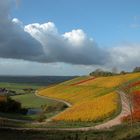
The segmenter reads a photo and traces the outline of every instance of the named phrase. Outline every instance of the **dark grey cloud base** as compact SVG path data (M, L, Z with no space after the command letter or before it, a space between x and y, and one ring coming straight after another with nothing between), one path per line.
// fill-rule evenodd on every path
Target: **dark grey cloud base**
M12 22L10 18L9 17L9 13L11 6L10 8L12 1L10 0L1 0L0 3L0 57L5 58L25 59L28 60L34 60L39 59L36 57L41 57L41 56L43 53L43 51L40 43L33 38L21 28Z

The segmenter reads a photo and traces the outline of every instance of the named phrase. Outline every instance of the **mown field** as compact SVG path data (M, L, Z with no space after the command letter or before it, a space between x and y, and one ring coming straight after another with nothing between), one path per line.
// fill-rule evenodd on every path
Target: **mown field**
M48 106L51 105L52 105L56 103L56 101L50 100L46 98L42 98L38 97L33 93L34 94L30 93L32 94L17 95L12 97L12 99L17 100L15 101L21 102L23 107L28 108L42 108L40 107L47 104Z
M96 122L105 120L106 118L110 118L118 114L120 110L120 101L119 96L116 92L117 88L124 83L140 77L140 73L134 73L132 74L121 75L115 76L105 77L93 78L89 76L85 77L82 77L59 84L55 86L44 89L39 90L38 94L40 95L58 99L61 99L71 103L73 107L71 107L64 112L54 118L54 121L75 122L81 121L82 122Z
M12 99L21 103L22 107L22 108L31 109L42 109L42 106L46 106L53 107L57 106L57 105L59 102L45 98L37 97L34 93L26 92L22 89L31 89L29 88L36 90L39 88L42 88L42 86L33 84L13 83L0 83L0 88L5 88L9 90L15 91L17 93L15 94L20 94L22 95L18 95L11 96ZM0 116L12 119L27 120L35 120L35 121L39 118L40 114L28 114L26 115L14 113L8 113L10 112L4 113L0 112ZM58 113L60 111L53 110L46 113L44 113L46 119ZM1 101L5 100L6 102L6 97L4 96L0 96L0 101Z
M21 103L23 108L34 109L41 109L43 113L42 107L45 106L53 107L57 105L58 104L60 104L56 101L45 98L42 98L37 96L33 93L28 94L20 95L12 96L12 100L13 99ZM31 114L33 115L28 114L26 115L18 115L20 120L20 118L23 119L21 118L32 120L37 120L40 114ZM43 114L46 116L46 119L58 113L59 113L59 111L53 110L51 111ZM12 114L9 116L13 117L11 116L16 117L17 115L15 116L15 114Z
M9 90L16 91L17 95L18 94L22 93L20 94L24 93L23 89L32 88L33 89L37 89L41 87L41 86L35 84L31 84L21 83L23 84L19 83L11 83L5 82L7 83L1 82L0 83L0 88L5 88Z

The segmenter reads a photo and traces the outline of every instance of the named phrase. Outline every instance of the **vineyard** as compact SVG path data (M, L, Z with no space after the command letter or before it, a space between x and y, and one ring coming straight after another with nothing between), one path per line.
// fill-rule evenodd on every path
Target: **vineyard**
M128 81L138 78L140 75L140 73L133 73L135 74L130 74L114 76L106 77L100 77L96 78L88 76L86 77L82 77L62 83L52 87L49 87L45 89L41 89L38 93L39 95L44 96L50 97L52 98L64 100L72 104L72 107L71 107L62 113L58 115L53 119L56 121L86 121L84 122L91 121L95 121L93 122L99 121L112 116L119 110L119 105L120 103L119 96L116 92L116 89L122 84Z
M54 120L58 121L62 120L67 121L96 121L101 120L106 117L116 112L117 111L117 107L118 95L115 93L112 93L105 95L101 97L95 98L97 99L93 99L93 101L87 101L80 103L79 103L75 105L71 108L65 112L54 119Z
M133 106L133 110L132 115L133 116L129 115L121 119L124 121L129 121L131 118L132 116L134 122L140 121L140 81L139 80L137 81L132 83L127 86L126 89L128 92L129 96L133 97L132 98L132 102L131 100Z

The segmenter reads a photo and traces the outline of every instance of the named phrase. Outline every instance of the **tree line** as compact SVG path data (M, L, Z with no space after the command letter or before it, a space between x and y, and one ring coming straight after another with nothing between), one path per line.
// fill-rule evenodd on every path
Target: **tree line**
M132 72L122 71L118 72L118 70L115 66L113 69L112 67L112 71L106 71L100 68L99 68L95 70L88 75L93 76L97 76L95 77L102 76L106 76L104 77L110 76L119 75L123 75L129 73L131 73L140 72L140 67L135 67Z

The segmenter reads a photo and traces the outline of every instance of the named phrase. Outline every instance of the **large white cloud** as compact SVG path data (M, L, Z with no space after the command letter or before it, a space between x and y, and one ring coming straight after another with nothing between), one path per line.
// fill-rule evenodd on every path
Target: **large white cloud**
M106 60L108 53L102 47L102 49L98 47L96 43L93 40L93 39L88 38L84 31L80 29L73 30L69 32L67 32L63 34L59 34L57 29L54 23L50 22L42 24L37 23L26 25L24 29L28 33L42 44L45 54L45 56L44 61L49 62L63 62L75 64L83 64L87 65L96 64L103 64Z
M108 48L102 48L98 47L98 46L93 39L88 37L85 32L81 29L73 30L69 32L67 32L63 34L59 34L57 29L54 23L50 22L43 24L32 24L25 26L25 31L32 35L32 37L33 37L39 41L44 47L44 51L46 52L46 56L48 56L48 60L52 62L58 61L59 62L66 62L74 64L89 65L96 65L104 67L110 67L110 69L115 66L119 67L117 68L129 69L129 70L136 66L140 65L139 56L140 58L140 44L136 44L128 43L122 44Z
M71 30L73 31L69 32L64 33L63 37L66 39L67 39L68 42L74 46L81 46L87 41L91 41L89 40L88 39L86 35L83 30L79 29L76 30ZM91 40L92 42L92 39Z

